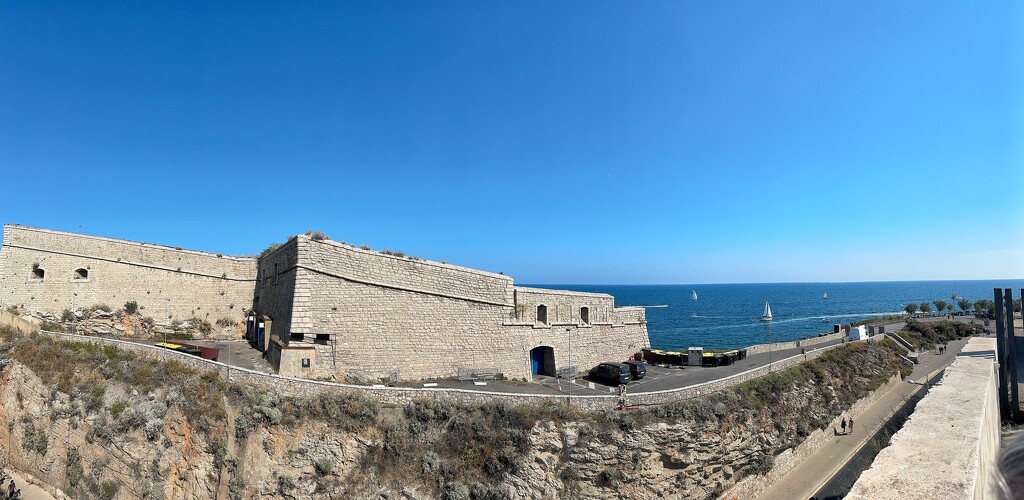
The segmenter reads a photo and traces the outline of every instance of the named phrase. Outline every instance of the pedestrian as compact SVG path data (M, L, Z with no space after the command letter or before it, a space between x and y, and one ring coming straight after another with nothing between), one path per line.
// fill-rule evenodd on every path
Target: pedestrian
M846 434L847 421L845 416L844 416L841 421L841 426L842 434Z
M619 407L623 409L626 405L626 384L619 384Z
M849 431L851 435L852 434L854 430L854 421L851 416L848 423L849 427Z

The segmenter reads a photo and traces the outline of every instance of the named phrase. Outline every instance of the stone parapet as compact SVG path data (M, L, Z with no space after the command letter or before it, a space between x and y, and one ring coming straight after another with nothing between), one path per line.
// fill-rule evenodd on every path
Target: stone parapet
M941 383L933 387L917 405L911 418L891 439L891 444L879 453L869 469L863 472L845 499L899 499L904 500L945 498L949 499L996 498L994 476L1000 436L1000 418L997 398L995 364L996 339L977 337L971 339L946 370Z
M197 317L212 322L224 318L240 319L252 303L256 266L256 259L225 256L144 243L138 243L6 224L0 256L0 306L16 305L29 311L58 314L65 309L79 309L101 304L119 308L129 301L136 301L142 314L164 323L168 316L178 319Z

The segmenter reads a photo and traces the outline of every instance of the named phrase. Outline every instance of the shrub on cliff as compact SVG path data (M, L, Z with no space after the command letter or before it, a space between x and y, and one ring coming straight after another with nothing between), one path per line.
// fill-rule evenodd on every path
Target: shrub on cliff
M944 344L950 341L970 336L975 333L974 325L951 321L945 321L930 323L926 323L910 320L907 324L904 331L900 332L902 337L920 349L928 350L933 349L939 344Z
M216 427L222 426L225 418L223 395L227 385L218 374L194 369L176 361L142 361L133 353L109 346L84 342L57 341L39 334L23 335L4 334L0 331L0 339L11 344L10 356L30 368L47 385L55 385L63 393L84 395L86 409L94 411L102 407L105 388L109 379L146 393L162 387L182 396L168 400L177 405L200 433L208 433ZM133 419L132 425L145 423Z
M45 455L48 448L48 437L45 430L36 428L32 420L25 420L23 423L23 431L24 435L22 445L24 450L37 453L41 455Z
M138 303L133 300L125 303L124 306L124 310L126 314L133 315L138 312Z

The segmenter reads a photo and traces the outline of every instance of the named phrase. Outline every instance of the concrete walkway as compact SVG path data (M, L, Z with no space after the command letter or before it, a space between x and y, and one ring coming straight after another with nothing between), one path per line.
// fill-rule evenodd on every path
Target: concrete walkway
M807 499L816 493L872 436L907 399L917 392L925 378L950 365L969 339L962 339L948 343L949 348L942 356L932 351L923 355L920 364L916 366L911 376L903 383L894 387L861 413L851 416L855 422L855 431L851 434L834 436L825 444L763 493L759 498L767 500L780 498Z
M56 498L38 486L30 483L18 472L11 469L6 469L7 473L12 477L17 488L21 490L21 498L25 500L53 500ZM3 493L6 499L6 488Z

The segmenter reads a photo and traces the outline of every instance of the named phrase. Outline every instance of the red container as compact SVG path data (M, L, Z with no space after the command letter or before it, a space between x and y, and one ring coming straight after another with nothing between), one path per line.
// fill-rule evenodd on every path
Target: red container
M214 361L218 361L219 349L206 347L190 344L179 344L187 347L199 350L201 358L208 359Z

